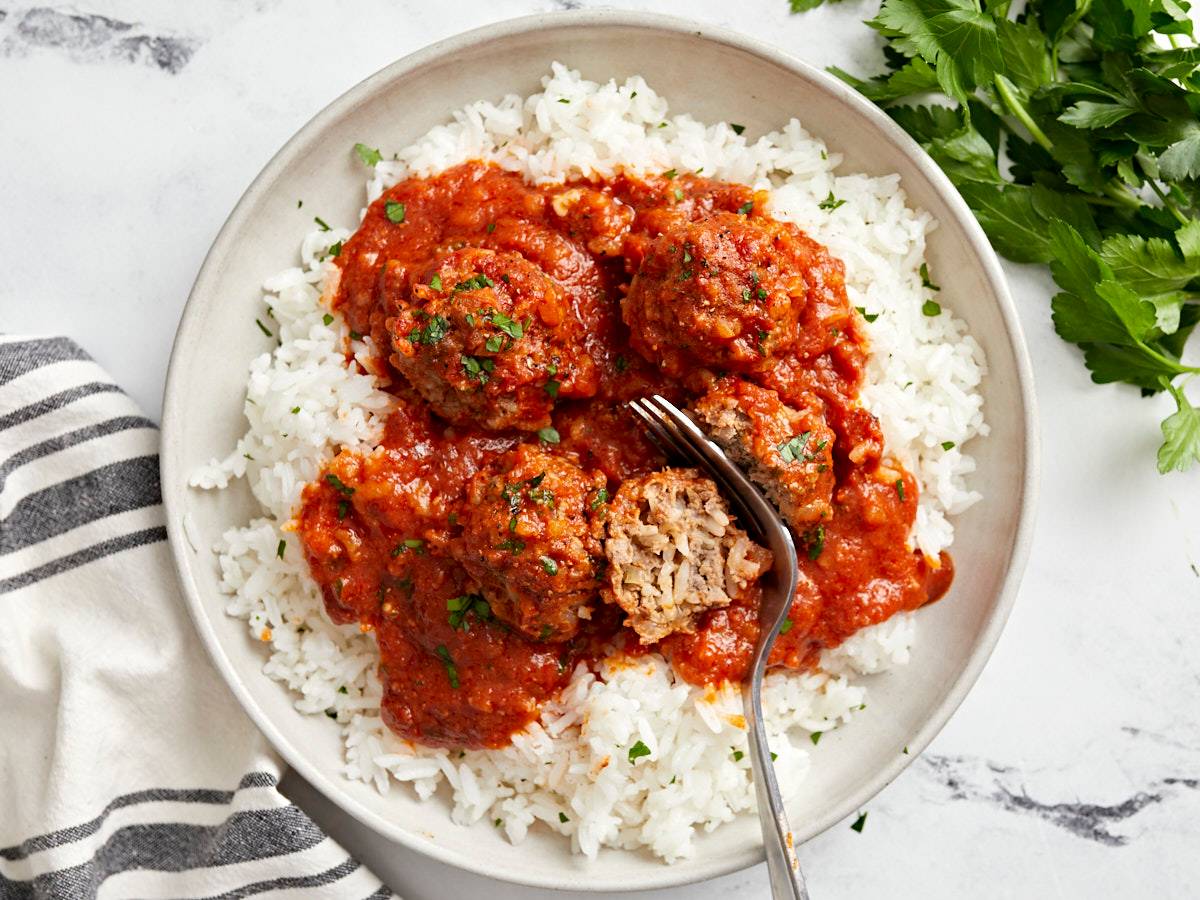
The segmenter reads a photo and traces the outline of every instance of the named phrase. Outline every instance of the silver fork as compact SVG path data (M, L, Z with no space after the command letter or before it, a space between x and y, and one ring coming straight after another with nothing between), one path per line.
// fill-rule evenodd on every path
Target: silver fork
M768 545L774 557L773 577L765 586L759 611L760 630L753 652L751 676L743 685L743 697L758 806L772 895L779 900L809 900L805 882L795 853L794 842L781 797L763 723L761 689L770 650L788 615L798 579L798 568L793 537L780 516L755 485L690 418L661 395L629 401L627 405L644 424L650 436L663 451L683 458L704 468L733 503L746 529Z

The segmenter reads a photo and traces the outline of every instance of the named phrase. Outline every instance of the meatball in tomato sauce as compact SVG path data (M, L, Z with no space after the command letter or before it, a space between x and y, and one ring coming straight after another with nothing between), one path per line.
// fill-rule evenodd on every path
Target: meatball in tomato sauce
M809 281L807 277L816 245L792 224L720 211L708 217L692 221L680 218L651 242L621 308L635 349L671 377L683 378L696 366L738 372L757 372L770 368L780 356L793 352L800 343L805 311L809 301Z
M494 464L476 474L469 485L461 538L453 551L469 574L478 582L495 615L527 635L542 640L565 640L577 634L581 619L589 618L600 587L599 576L604 557L601 541L604 521L593 511L602 509L606 478L600 471L585 472L570 455L552 453L535 445L524 444L499 457Z
M390 322L393 350L392 363L440 416L458 425L476 424L491 430L512 429L530 431L549 426L552 407L559 397L591 397L599 386L594 362L577 350L583 331L560 285L519 253L467 248L445 254L425 279L412 286L410 300Z

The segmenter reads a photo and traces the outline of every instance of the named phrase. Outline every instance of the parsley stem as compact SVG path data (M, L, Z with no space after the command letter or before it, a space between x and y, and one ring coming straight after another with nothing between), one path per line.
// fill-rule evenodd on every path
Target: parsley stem
M1046 150L1052 152L1053 144L1036 123L1028 112L1020 102L1016 94L1014 85L1003 75L998 73L993 80L998 95L1008 110L1027 130L1036 142Z
M1157 361L1172 372L1172 378L1181 374L1191 374L1200 373L1200 367L1188 366L1184 365L1178 361L1163 355L1141 341L1137 341L1136 346L1146 354Z
M1153 179L1147 179L1153 191L1159 198L1163 205L1176 219L1182 225L1187 225L1189 221L1180 211L1170 198L1161 188L1157 181Z
M1111 181L1102 189L1105 195L1115 201L1117 205L1136 210L1142 206L1142 201L1131 192L1127 186L1118 182Z

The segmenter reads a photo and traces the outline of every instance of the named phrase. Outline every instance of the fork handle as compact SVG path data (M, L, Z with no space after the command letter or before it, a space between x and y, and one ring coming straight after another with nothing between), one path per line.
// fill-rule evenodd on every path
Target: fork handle
M776 778L763 723L761 696L752 686L753 678L744 685L743 696L749 734L748 747L752 757L755 787L760 816L769 879L773 900L810 900L806 885L795 851L793 834L789 825ZM761 814L764 809L769 810L769 816Z

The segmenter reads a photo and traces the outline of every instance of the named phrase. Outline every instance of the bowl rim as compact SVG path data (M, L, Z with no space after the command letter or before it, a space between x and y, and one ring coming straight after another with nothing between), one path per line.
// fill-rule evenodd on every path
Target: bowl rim
M200 316L199 308L255 201L293 159L297 146L348 110L369 99L379 88L437 60L491 41L532 32L577 28L632 28L693 36L765 59L850 107L900 153L909 158L945 203L978 259L984 276L995 295L1014 362L1022 413L1024 463L1012 551L993 610L963 669L909 744L910 754L896 754L893 762L864 779L846 808L860 807L900 775L938 734L964 700L987 663L1011 612L1032 544L1040 468L1039 437L1032 368L1021 325L998 258L973 214L948 178L918 144L884 112L840 80L770 44L725 27L665 14L608 9L547 12L502 20L442 39L386 65L334 99L289 138L248 186L219 231L200 268L184 308L172 348L165 386L160 448L160 470L169 541L190 616L213 663L250 719L285 761L335 805L377 833L437 861L484 876L533 887L598 891L659 889L695 883L746 869L765 858L759 845L720 863L662 865L661 871L633 885L624 880L548 870L545 876L526 877L498 872L471 857L421 840L402 826L377 814L345 792L340 774L323 772L280 732L244 686L202 606L184 525L184 499L188 477L170 444L186 409L180 386L185 357ZM813 838L844 818L849 812L832 809L795 830L798 842Z

